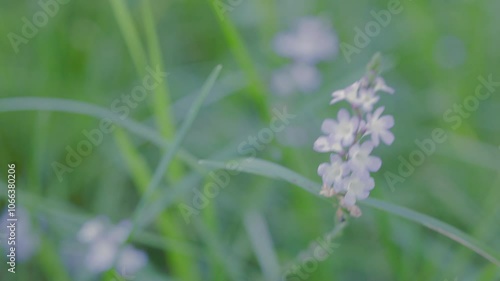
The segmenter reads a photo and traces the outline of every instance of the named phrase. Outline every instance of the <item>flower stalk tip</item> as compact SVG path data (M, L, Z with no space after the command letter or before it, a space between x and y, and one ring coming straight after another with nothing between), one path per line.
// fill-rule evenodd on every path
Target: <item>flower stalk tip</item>
M376 54L368 65L366 74L359 80L344 89L333 92L330 104L346 101L350 106L350 111L344 108L340 109L337 115L337 119L327 119L322 122L321 130L325 135L319 137L314 144L314 151L325 153L330 153L330 162L320 164L318 168L318 175L322 177L323 185L320 194L327 197L336 196L340 203L340 208L336 214L343 213L343 209L354 217L361 216L361 210L356 206L356 202L367 198L371 190L375 187L375 182L370 173L377 172L381 167L382 161L379 157L371 155L373 150L382 143L390 145L394 142L394 136L390 130L394 125L394 118L389 115L381 116L385 109L383 106L375 109L375 105L380 99L378 92L393 94L394 90L386 85L384 80L379 75L381 64L381 54Z

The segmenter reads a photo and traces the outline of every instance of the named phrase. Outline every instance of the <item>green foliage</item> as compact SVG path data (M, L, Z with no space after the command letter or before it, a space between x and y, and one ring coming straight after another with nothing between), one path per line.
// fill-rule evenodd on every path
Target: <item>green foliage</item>
M347 61L341 50L335 59L318 65L323 77L321 88L308 95L276 96L268 85L273 71L289 63L272 51L274 33L288 29L302 16L320 15L331 21L341 43L354 44L357 29L363 30L377 12L387 9L389 1L210 1L133 1L117 0L90 2L68 1L31 37L12 47L10 33L22 35L24 22L42 9L37 1L2 2L0 33L4 38L0 45L0 208L7 206L6 165L16 163L18 206L28 210L35 235L40 238L38 251L29 260L19 263L15 279L1 266L0 280L75 280L63 252L68 243L78 244L75 237L83 222L102 214L115 222L131 218L136 226L128 242L148 253L149 264L134 276L134 280L272 280L285 275L288 265L297 265L301 253L325 234L334 232L335 250L302 280L500 280L500 252L499 161L498 116L500 101L497 89L474 110L457 111L455 107L468 102L480 84L479 75L499 81L498 1L402 1L402 12L392 15L388 23ZM381 148L376 152L384 161L370 199L361 202L363 217L337 223L335 203L320 196L316 166L328 159L312 150L312 143L320 133L321 120L336 115L337 107L328 106L330 93L358 79L375 52L381 54L369 66L369 70L380 72L397 93L382 97L387 112L395 117L395 144L389 148ZM386 173L400 174L401 163L419 149L414 141L429 138L435 128L443 128L448 138L400 181L388 185ZM59 179L53 163L67 164L68 148L76 150L89 131L100 128L103 119L113 120L113 133L102 133L102 141ZM255 150L256 156L241 150L241 144L270 126L274 108L284 108L296 116L286 129L275 134L272 141ZM143 100L132 106L121 99L143 83L147 66L169 73ZM96 277L83 276L82 280L123 280L118 271L112 269ZM179 208L183 204L193 209L192 221L188 224ZM239 159L237 173L227 171L228 159ZM129 109L125 119L115 109L114 102ZM209 196L215 182L219 187L217 196Z

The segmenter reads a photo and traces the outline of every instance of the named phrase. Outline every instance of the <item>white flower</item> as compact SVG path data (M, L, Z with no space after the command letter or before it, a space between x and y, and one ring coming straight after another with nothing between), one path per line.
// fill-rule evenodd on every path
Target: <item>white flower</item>
M30 260L38 250L40 245L40 240L37 233L33 227L30 214L28 210L21 206L18 206L15 213L15 217L9 216L10 212L6 207L0 218L0 250L2 248L6 251L6 255L10 253L6 250L15 245L9 245L8 237L10 232L8 226L11 223L6 220L12 218L17 218L16 227L16 259L21 262Z
M380 140L389 146L394 140L394 135L389 131L394 125L394 119L391 115L381 116L385 107L378 108L373 112L374 107L380 98L377 92L382 91L393 94L394 90L386 85L384 80L380 77L376 76L380 65L380 57L375 55L369 65L367 74L357 81L341 90L333 91L330 104L334 104L340 101L346 101L350 104L353 114L352 118L346 109L339 109L337 120L331 119L325 119L320 127L325 136L319 137L314 144L314 150L321 152L334 152L330 156L330 163L321 163L318 168L318 173L322 178L323 183L320 194L327 197L337 196L340 200L341 207L336 211L341 217L346 209L352 217L359 217L362 211L355 205L357 200L366 199L375 185L374 180L369 173L378 171L382 164L381 158L370 155L376 145L380 145ZM364 138L371 135L371 139Z
M131 246L126 246L120 253L117 263L117 268L119 273L123 276L127 276L135 274L139 270L147 264L148 258L144 252L137 249Z
M362 172L375 172L379 170L381 166L382 162L380 158L373 156L369 156L375 146L369 141L367 141L360 145L357 143L352 146L349 150L349 159L348 164L351 169L355 171Z
M354 98L350 99L352 105L353 104L356 108L360 108L365 112L371 112L373 108L374 104L378 102L380 98L372 89L361 89L358 91L358 95Z
M376 77L371 85L367 85L369 84L367 77L363 77L363 78L355 82L344 89L338 90L332 93L332 99L330 104L334 104L340 101L345 100L349 102L352 106L356 108L361 108L365 112L371 112L373 108L374 104L378 102L380 98L376 93L379 91L383 91L392 94L394 93L394 90L386 85L384 81L381 77Z
M310 93L318 89L321 83L321 76L318 70L313 66L302 63L295 63L285 67L274 72L271 79L271 87L274 92L279 95L284 96L290 95L296 92Z
M108 219L103 217L99 217L85 223L80 230L78 234L78 240L86 245L88 249L84 259L84 265L86 269L92 273L97 274L110 269L116 263L124 269L129 269L128 273L133 273L145 264L144 259L145 253L138 250L126 244L123 250L120 251L132 229L132 224L128 221L121 221L118 225L114 226L110 225ZM131 265L131 261L137 261L136 265Z
M286 70L288 69L279 69L281 70L274 71L271 77L270 85L273 92L274 93L280 96L286 96L290 95L294 93L296 89L295 84L291 78L290 73Z
M355 205L356 200L361 200L366 199L369 195L370 191L374 188L375 184L373 178L370 177L368 173L353 173L350 177L346 178L343 183L343 188L346 192L344 197L341 202L342 205L348 207Z
M363 85L364 81L360 80L355 82L344 89L338 90L332 93L332 99L330 103L331 105L343 100L345 100L351 104L355 108L361 108L364 112L368 112L372 110L374 104L379 101L379 96L376 95L373 88L365 88Z
M88 221L83 225L78 233L78 240L83 243L89 243L98 238L105 230L109 222L104 218L103 217L99 217Z
M319 165L317 173L322 177L324 187L333 187L336 192L340 192L339 186L338 186L345 175L349 172L349 168L344 162L341 157L333 153L330 158L330 163L323 163Z
M337 54L338 50L338 41L334 32L329 25L327 21L319 18L307 17L300 20L296 25L294 30L278 34L274 41L274 49L279 55L293 59L296 61L310 64L314 64L320 61L328 60Z
M300 91L305 93L309 93L314 91L318 89L321 83L321 76L318 70L313 66L302 63L294 63L290 68L290 72L292 80Z
M383 78L378 76L378 77L375 78L374 83L374 87L373 87L375 92L382 91L390 94L394 94L394 89L393 89L385 84L385 82Z
M99 238L95 241L89 244L89 250L86 255L85 260L85 266L90 272L95 273L100 273L105 271L109 269L113 266L114 260L119 249L120 244L106 237L104 238Z
M126 220L123 220L116 226L111 229L108 235L112 240L118 242L116 243L121 243L125 242L132 229L132 225L130 221Z
M380 117L384 110L384 106L379 108L372 114L368 114L367 119L367 133L371 135L371 139L374 145L378 147L380 139L386 144L389 145L394 141L394 135L388 130L394 126L394 119L392 116L388 115Z
M343 89L335 91L332 94L333 99L331 100L330 105L332 105L340 101L345 100L349 101L351 103L356 100L358 90L361 82L357 81Z
M326 197L331 197L335 195L336 194L335 190L331 187L329 187L325 185L323 185L321 191L320 190L320 195L322 195Z
M314 144L313 149L318 152L341 152L343 149L341 144L339 140L334 138L333 136L321 136L316 140Z
M351 119L349 112L345 109L341 109L338 113L337 117L338 121L331 119L326 119L323 123L321 128L323 132L332 136L335 140L339 140L342 145L345 146L352 144L356 136L359 124L359 120L358 117L354 116Z

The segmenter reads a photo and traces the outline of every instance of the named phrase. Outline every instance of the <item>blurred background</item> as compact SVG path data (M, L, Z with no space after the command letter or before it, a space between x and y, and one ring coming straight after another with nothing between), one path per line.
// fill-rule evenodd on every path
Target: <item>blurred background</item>
M498 256L500 249L500 187L499 83L491 85L491 94L483 100L475 99L476 88L485 80L500 81L499 2L494 0L372 1L291 1L238 0L198 1L115 0L90 2L73 0L1 1L0 17L0 168L2 255L0 280L460 280L500 280L500 269L473 252L439 234L385 212L362 206L363 216L352 221L334 241L324 242L328 253L324 259L301 262L301 254L315 248L335 226L335 208L290 183L242 173L226 178L218 171L222 187L216 196L207 196L202 187L215 181L197 159L225 160L255 156L281 165L317 182L322 181L316 173L317 164L328 161L328 156L311 150L324 118L333 117L343 105L328 106L332 91L346 87L364 75L366 65L375 52L383 54L382 77L397 93L382 96L380 103L396 120L394 145L378 147L374 153L383 159L382 169L374 175L376 186L370 196L406 207L442 220L471 235ZM158 187L154 200L138 219L143 225L136 235L130 235L138 205L166 148L163 139L173 141L206 79L218 64L224 67ZM17 231L16 274L8 272L7 227L7 165L15 162ZM448 138L400 181L392 185L385 179L388 172L401 176L398 170L411 153L419 149L414 141L430 139L435 128L443 128ZM294 117L281 129L273 132L271 139L254 146L247 144L269 126L274 115L285 108ZM123 117L120 125L106 121L114 114Z

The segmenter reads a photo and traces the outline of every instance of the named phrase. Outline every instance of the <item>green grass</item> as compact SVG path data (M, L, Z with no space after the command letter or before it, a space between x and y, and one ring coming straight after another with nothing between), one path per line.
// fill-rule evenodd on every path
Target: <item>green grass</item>
M339 1L243 1L219 18L214 1L136 1L114 0L91 3L70 1L15 54L6 36L10 32L21 34L23 16L29 19L40 9L37 2L19 1L3 4L1 12L0 70L0 208L6 206L6 163L16 162L18 204L29 211L35 234L41 239L40 248L32 258L19 264L15 279L0 266L0 280L76 280L61 253L66 243L75 243L76 232L85 221L103 214L116 223L129 218L136 224L128 242L148 253L149 265L136 274L136 280L280 280L288 266L299 263L298 256L316 239L335 232L335 251L308 276L307 280L500 280L498 160L500 155L498 120L500 100L496 92L454 130L443 118L443 113L475 92L479 75L499 78L498 2L492 0L444 2L403 1L404 9L348 64L340 51L336 59L319 65L323 80L321 88L310 95L275 96L268 85L273 71L288 63L271 51L274 34L290 28L300 16L320 15L330 20L341 42L353 43L356 27L363 28L373 17L370 12L387 8L387 0L363 3ZM375 150L384 161L381 171L375 175L376 187L368 200L362 202L363 217L337 222L333 202L318 196L316 167L327 158L311 149L323 119L335 116L339 106L328 106L330 94L359 78L372 54L381 52L383 76L397 94L383 96L380 102L396 120L394 145ZM296 116L290 127L303 129L305 144L298 147L281 142L291 136L281 131L252 161L240 164L241 172L231 177L219 194L186 223L179 209L180 204L193 205L194 192L213 182L210 171L225 168L225 160L251 157L238 152L238 145L269 125L273 108L285 107ZM443 128L450 137L408 178L391 190L384 180L384 171L397 172L400 156L407 157L416 147L414 141L429 137L435 127ZM112 119L117 128L76 167L59 181L52 167L54 161L65 163L66 146L74 147L85 138L81 131L97 128L102 118ZM124 120L109 105L142 83L147 65L169 74ZM440 57L455 59L452 46L440 52L437 46L445 36L457 37L463 44L465 56L459 66L449 69L439 63ZM105 274L81 280L112 280L116 273L112 269Z

